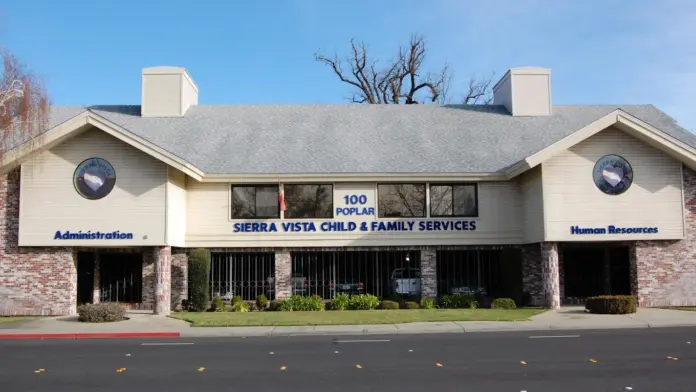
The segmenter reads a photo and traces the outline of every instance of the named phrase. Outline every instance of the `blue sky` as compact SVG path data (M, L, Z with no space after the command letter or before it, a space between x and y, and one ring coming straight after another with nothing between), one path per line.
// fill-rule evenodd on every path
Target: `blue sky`
M0 1L0 43L8 46L37 72L45 77L55 104L138 104L140 100L140 69L157 65L185 66L199 86L201 104L342 103L350 94L349 86L339 83L329 69L313 60L315 51L347 53L350 37L365 41L374 55L387 60L413 32L425 34L429 42L429 66L434 69L446 61L456 74L454 91L463 89L468 77L495 72L498 77L511 67L540 66L552 68L553 101L557 104L629 104L652 103L671 115L683 126L696 132L696 4L691 0L546 0L476 0L359 0L343 1L309 0L202 1L156 0L135 0Z

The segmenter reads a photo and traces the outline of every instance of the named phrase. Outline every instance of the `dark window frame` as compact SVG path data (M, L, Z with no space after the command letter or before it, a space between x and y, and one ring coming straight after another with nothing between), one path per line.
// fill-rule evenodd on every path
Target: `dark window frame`
M231 220L258 220L279 219L281 218L280 203L279 199L280 193L280 186L277 184L273 184L261 183L259 184L231 184L230 187L230 212L229 212ZM242 217L234 217L234 187L242 188L246 188L253 187L253 188L274 187L276 188L276 216L264 216ZM257 208L256 201L256 190L255 188L254 203L255 212Z
M314 217L300 218L302 217L294 218L289 218L283 214L283 219L294 220L308 220L315 219L313 220L322 219L335 219L334 202L334 195L335 187L333 182L329 183L283 183L283 192L287 204L287 192L285 191L285 187L290 186L327 186L331 187L331 195L330 199L331 205L331 217ZM287 207L285 211L287 213Z
M447 182L445 183L428 183L428 202L429 206L428 211L431 218L479 218L479 202L478 183L458 182ZM448 186L452 187L452 198L454 199L454 186L474 186L474 200L475 206L473 214L455 214L454 201L452 200L452 215L439 215L433 214L432 193L432 186Z
M428 189L428 183L416 181L417 182L380 182L376 183L376 204L377 214L376 218L379 219L424 219L428 217L428 210L427 206L428 202L428 197L427 193ZM380 216L381 212L380 203L380 185L421 185L424 187L423 212L423 216Z

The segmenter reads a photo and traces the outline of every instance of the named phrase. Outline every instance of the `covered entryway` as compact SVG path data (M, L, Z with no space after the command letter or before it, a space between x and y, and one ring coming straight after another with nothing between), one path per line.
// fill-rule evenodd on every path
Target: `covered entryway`
M99 268L99 282L100 302L116 302L128 304L138 304L142 302L143 282L143 257L142 253L100 253L97 255Z
M78 252L77 257L77 306L94 302L94 297L95 252Z
M571 304L582 303L586 297L601 295L631 295L630 270L630 249L628 245L622 244L561 244L562 279L562 294L564 304Z

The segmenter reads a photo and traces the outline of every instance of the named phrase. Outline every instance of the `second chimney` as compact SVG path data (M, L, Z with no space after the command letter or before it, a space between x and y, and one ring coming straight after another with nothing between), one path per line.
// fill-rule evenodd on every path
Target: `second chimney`
M143 68L142 73L142 87L141 116L146 117L181 117L185 115L189 107L198 104L198 88L184 67L160 66L154 67Z
M552 114L551 90L551 70L546 68L531 67L511 68L493 88L494 104L499 105L504 105L513 116L544 116Z

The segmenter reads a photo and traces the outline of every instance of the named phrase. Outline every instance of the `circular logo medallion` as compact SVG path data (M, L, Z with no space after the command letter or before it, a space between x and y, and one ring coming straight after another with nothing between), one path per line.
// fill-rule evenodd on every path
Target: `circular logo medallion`
M73 177L74 186L78 193L85 198L91 200L98 200L108 195L114 187L116 180L116 174L114 169L109 162L101 158L89 158L78 165Z
M595 184L599 190L608 195L620 195L629 189L633 181L633 171L631 165L623 157L616 155L606 155L599 159L596 163L593 170L593 179Z

